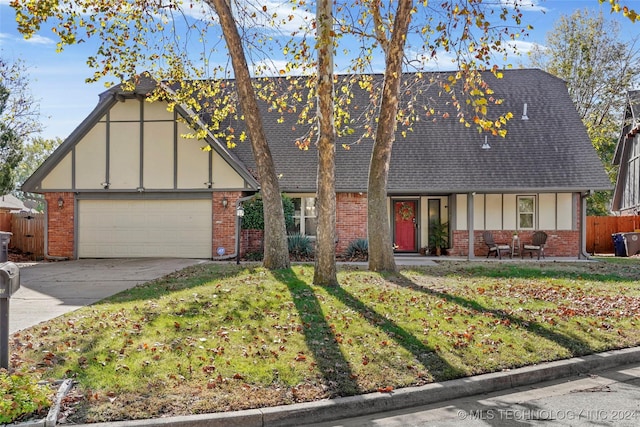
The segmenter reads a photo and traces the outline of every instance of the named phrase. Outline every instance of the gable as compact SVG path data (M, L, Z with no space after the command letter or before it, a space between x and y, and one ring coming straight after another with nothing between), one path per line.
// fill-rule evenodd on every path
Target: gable
M496 193L535 192L570 192L611 189L609 180L570 98L564 81L540 70L504 70L501 80L486 72L484 77L502 104L488 106L491 118L511 111L515 117L507 123L507 138L487 137L491 149L482 149L484 137L473 126L466 128L459 121L449 95L443 94L437 84L427 85L413 100L419 109L436 111L438 116L423 116L408 129L399 126L390 164L388 186L388 194L474 192ZM249 171L257 169L249 141L241 142L232 150L210 136L206 141L213 149L209 154L199 150L204 143L182 137L191 130L178 117L192 117L191 111L179 106L171 114L161 102L151 104L142 100L151 89L144 87L134 93L125 93L120 89L104 93L97 108L40 169L22 187L27 191L53 191L64 189L79 191L100 191L102 183L108 183L112 190L133 191L139 189L163 191L204 189L210 184L213 189L258 189L258 184ZM296 148L296 139L307 133L313 122L299 123L295 114L281 114L262 101L261 110L266 135L280 181L281 190L287 192L316 192L317 153L313 144L307 152ZM337 139L336 160L336 190L340 192L366 192L373 138L359 140L364 124L354 122L355 133ZM356 85L348 89L353 92L352 118L359 117L361 106L371 102L370 95ZM411 91L412 83L421 78L445 81L451 73L426 73L419 75L407 74L401 97ZM292 106L291 111L300 111L308 98L301 93L299 106ZM190 119L194 128L208 117ZM383 75L372 75L372 81L380 86ZM238 133L244 128L244 121L232 124ZM225 85L233 91L233 80ZM162 86L170 96L172 89Z
M194 132L181 118L179 109L169 112L165 101L148 102L141 96L119 97L103 97L95 110L23 185L23 190L33 192L62 191L181 191L221 189L225 190L257 188L257 183L240 161L219 144L188 138ZM202 149L208 144L212 146L211 151Z
M640 205L640 91L629 91L627 99L628 101L626 107L620 134L613 159L612 164L619 166L612 201L612 210L619 211L634 208L637 210Z

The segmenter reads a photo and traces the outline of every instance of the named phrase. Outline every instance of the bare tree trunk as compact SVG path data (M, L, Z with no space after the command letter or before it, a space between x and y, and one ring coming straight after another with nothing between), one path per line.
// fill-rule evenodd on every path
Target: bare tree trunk
M336 219L335 168L335 138L333 91L333 43L332 28L333 20L331 0L318 0L316 17L318 32L318 107L319 135L317 145L318 150L317 195L318 221L315 260L314 284L322 286L338 286L336 267L335 252Z
M231 59L234 71L239 100L243 111L248 132L250 138L259 176L263 201L265 227L264 232L264 246L265 250L263 264L266 269L278 269L289 268L290 264L283 207L275 166L267 142L247 63L239 33L227 0L205 0L214 9L219 18Z
M395 140L396 120L399 102L398 98L402 74L402 59L404 55L404 46L409 24L411 20L412 0L399 0L393 27L391 42L387 45L385 78L383 87L382 100L375 140L370 164L368 186L368 225L369 267L370 271L397 271L393 251L387 205L387 188L388 174L393 144Z

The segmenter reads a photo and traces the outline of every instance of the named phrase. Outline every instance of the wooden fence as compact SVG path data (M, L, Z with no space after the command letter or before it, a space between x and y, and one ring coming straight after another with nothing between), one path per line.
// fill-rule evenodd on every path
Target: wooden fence
M36 260L44 258L44 231L45 219L43 213L10 213L2 212L0 215L0 231L7 231L12 233L9 247L20 250L24 254L29 255L32 259Z
M613 243L612 234L620 232L629 232L640 231L640 216L611 216L607 217L601 216L587 216L586 243L586 250L590 253L606 254L615 252Z
M11 219L12 215L10 212L4 211L0 211L0 231L10 232L11 230Z

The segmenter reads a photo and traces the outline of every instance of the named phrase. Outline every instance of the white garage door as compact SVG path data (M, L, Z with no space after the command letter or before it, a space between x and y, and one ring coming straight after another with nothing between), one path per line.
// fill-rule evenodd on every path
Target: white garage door
M168 257L195 258L212 258L212 216L210 200L80 200L78 208L78 257L83 258Z

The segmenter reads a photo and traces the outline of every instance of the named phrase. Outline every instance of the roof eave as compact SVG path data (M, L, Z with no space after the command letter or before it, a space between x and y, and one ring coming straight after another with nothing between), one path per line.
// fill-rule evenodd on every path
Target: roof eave
M43 163L30 177L26 179L21 188L22 191L36 193L42 190L38 188L41 182L51 171L68 153L76 144L82 138L87 134L100 119L110 110L112 106L118 102L115 94L111 92L111 96L104 96L110 92L104 92L100 97L99 102L95 108L65 140Z
M260 184L248 170L241 160L231 154L223 144L214 136L209 131L204 123L202 123L195 113L185 105L179 104L175 107L181 116L190 123L192 127L196 127L205 130L207 135L205 140L210 147L226 161L237 172L238 172L248 185L250 190L259 190ZM170 94L176 93L167 85L161 83L162 89Z

